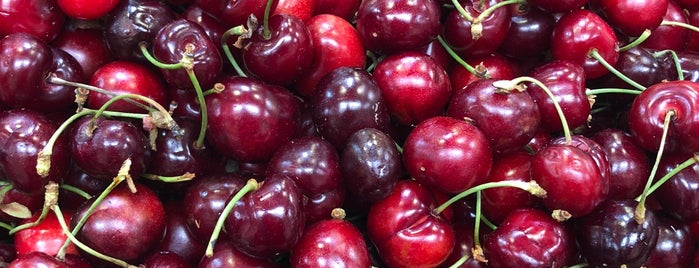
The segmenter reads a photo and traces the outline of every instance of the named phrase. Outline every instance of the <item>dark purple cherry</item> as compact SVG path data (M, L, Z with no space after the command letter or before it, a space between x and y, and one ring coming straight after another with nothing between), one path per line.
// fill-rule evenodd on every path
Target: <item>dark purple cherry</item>
M368 128L359 130L349 137L341 154L340 165L347 194L345 206L353 211L368 212L370 205L387 196L397 181L401 179L403 175L401 156L393 139L385 133L377 129Z
M212 88L221 71L223 62L222 58L217 48L221 44L216 44L211 41L203 28L194 22L183 19L177 19L169 23L159 30L152 42L154 57L165 63L177 63L181 61L185 53L189 53L192 58L193 68L194 74L201 86L205 89ZM164 78L170 86L185 89L194 89L193 83L184 68L181 68L173 70L161 69Z
M105 38L113 54L114 58L121 60L133 60L145 62L146 60L139 47L140 42L147 42L149 48L151 42L160 29L175 19L176 15L166 3L156 0L123 0L106 16L105 25Z
M452 96L447 109L447 115L454 118L471 122L482 131L487 138L494 153L498 153L521 148L529 142L539 128L540 118L538 107L530 95L525 92L514 91L510 92L501 92L493 85L494 79L481 79L475 81L463 88L455 91Z
M452 10L447 17L444 23L444 39L457 53L463 57L468 58L487 55L496 51L504 41L507 35L510 25L511 12L509 7L502 7L496 9L490 14L482 19L479 26L474 27L474 22L468 20L456 9ZM499 2L495 0L483 1L478 1L470 0L466 2L464 9L474 18L479 17L485 10ZM482 28L479 30L473 30L477 27Z
M632 200L607 200L591 213L575 222L577 239L583 255L590 265L598 267L620 267L624 265L628 267L640 267L644 265L650 253L655 246L659 236L657 219L653 211L646 209L644 221L640 224L635 219L634 212L638 203Z
M226 219L224 227L227 234L235 246L241 251L249 255L265 259L271 259L290 252L302 235L305 224L305 217L303 209L304 203L304 198L300 190L292 179L285 175L273 174L266 177L259 189L244 196L236 205Z
M699 220L699 164L695 163L674 175L660 187L656 193L654 194L664 210L669 214L676 216L685 221L690 222ZM692 156L691 154L676 154L664 154L659 165L655 180L658 180Z
M200 6L196 5L190 5L182 12L182 18L189 20L194 22L203 28L206 34L209 38L216 46L220 52L223 52L221 45L222 36L228 28L221 24L221 22L210 14L203 10Z
M282 266L270 261L252 257L243 253L239 250L228 240L221 240L216 243L212 256L203 256L197 267L200 268L211 268L234 267L244 267L267 268L277 268Z
M89 263L80 257L73 254L67 254L65 260L60 260L54 256L49 255L43 252L37 251L17 256L17 258L5 264L7 267L16 268L30 268L34 267L57 268L88 268L92 267Z
M55 0L5 0L0 5L0 36L3 36L21 32L30 34L39 38L45 42L49 42L59 35L66 20L66 16L61 10Z
M408 0L366 0L361 2L357 12L356 23L357 30L364 46L371 51L381 54L391 54L417 48L427 44L436 38L440 31L440 8L437 0L430 0L417 2Z
M147 138L143 132L134 125L126 121L99 117L93 122L93 116L89 115L78 120L69 134L71 155L76 164L90 176L106 180L110 180L117 175L125 160L130 159L132 163L128 173L134 178L139 178L147 168L150 160L150 150Z
M303 22L295 16L284 14L280 14L269 17L269 32L265 34L263 25L254 30L252 36L243 43L242 59L247 70L257 78L272 84L286 86L291 84L310 71L313 61L313 43L310 32Z
M11 186L13 185L2 185L0 188L1 191L5 192L4 196L0 202L0 205L5 206L9 204L16 203L26 207L32 213L41 211L44 201L44 193L40 191L32 193L26 193ZM0 210L0 220L7 223L15 223L19 224L23 220L29 215L16 214L11 211L7 211L7 212ZM6 187L12 187L9 189Z
M676 78L671 76L671 70L667 67L675 68L674 65L668 66L663 63L664 57L657 57L653 55L657 51L637 46L620 53L618 61L613 67L617 70L639 84L646 87L656 84L664 80L676 80ZM610 73L603 76L598 79L602 87L630 88L632 86Z
M641 194L644 185L650 174L650 167L648 158L644 150L637 145L630 135L619 129L605 129L594 134L593 138L604 150L608 160L610 168L610 185L608 197L612 199L632 199Z
M168 251L159 251L149 255L145 260L143 264L144 268L160 268L164 267L173 268L186 268L192 266L186 262L183 257L175 253Z
M585 124L587 122L591 109L589 101L585 93L585 85L586 77L584 69L581 66L570 61L551 61L532 70L529 75L534 78L542 82L550 90L561 107L564 115L569 126L572 129ZM538 86L534 84L528 84L526 92L530 94L538 106L541 117L541 127L549 131L554 132L562 130L561 120L558 115L553 104L553 100Z
M550 13L561 13L570 11L581 7L586 4L589 0L531 0L527 2L532 5L540 8Z
M225 156L241 162L263 162L270 159L278 147L286 143L294 136L299 113L299 101L288 90L249 78L239 77L227 77L220 82L226 87L222 93L209 96L206 98L209 123L206 137L215 150Z
M203 244L207 243L212 234L215 225L221 213L231 196L243 187L245 180L235 175L213 175L197 179L194 184L187 188L183 201L183 208L187 226L194 236Z
M548 214L540 210L529 208L516 210L507 216L495 231L487 235L483 243L483 247L488 263L488 267L565 267L572 259L574 252L574 238L568 232L562 223L555 220Z
M17 189L29 193L39 193L44 191L44 187L48 181L60 182L70 167L70 157L68 141L65 137L59 137L52 148L50 168L46 176L42 176L37 173L37 158L39 153L47 144L58 127L56 123L38 112L24 109L15 109L0 112L0 141L4 145L0 149L0 167L3 179L8 181Z
M547 51L550 46L550 41L555 23L555 19L552 14L530 5L522 4L512 6L512 13L509 30L505 39L500 46L499 51L505 55L512 57L521 59L540 56Z
M692 260L695 249L695 240L691 235L686 224L666 216L658 216L658 239L655 246L644 265L646 267L662 267L675 268L688 267Z
M136 182L136 192L132 192L124 182L110 192L103 201L99 203L94 211L89 216L85 224L76 235L80 241L97 251L128 262L142 261L151 250L155 248L161 239L166 225L165 211L163 205L156 194L148 188ZM85 216L86 211L94 201L94 198L84 203L83 207L76 212L71 220L72 226L76 225L78 220Z
M92 177L87 174L74 163L73 161L70 165L70 169L60 182L65 185L72 186L77 188L87 193L91 196L99 195L111 182L111 181L98 178ZM59 204L61 205L61 209L65 211L74 211L78 209L86 199L82 196L74 192L65 189L61 186L59 194Z
M224 26L230 28L241 25L245 25L250 15L254 15L260 22L264 16L264 11L268 1L266 0L201 0L193 0L194 3L216 18L219 19ZM271 11L275 10L278 1L272 1Z
M96 28L77 28L73 29L65 29L55 40L51 42L51 45L68 53L79 63L82 68L85 77L91 77L94 72L100 67L105 64L112 61L113 57L104 37L104 30Z
M451 267L464 256L473 256L474 240L474 231L473 222L459 221L453 223L452 227L454 231L455 241L454 249L447 259L438 267L442 268L449 268ZM476 260L475 258L469 257L467 261L458 267L461 268L488 268L487 263ZM485 227L479 230L484 231ZM483 241L482 237L480 241Z
M336 148L340 149L344 147L348 137L358 130L365 128L375 128L385 131L389 129L390 119L386 103L382 97L382 93L373 76L364 70L346 67L336 69L325 76L318 82L315 92L310 102L313 118L319 134L332 143Z
M161 251L170 252L178 255L192 267L198 263L205 252L206 246L205 240L209 238L198 237L192 232L187 224L187 211L182 207L186 207L184 201L169 201L164 204L166 215L166 225L163 236L157 249Z

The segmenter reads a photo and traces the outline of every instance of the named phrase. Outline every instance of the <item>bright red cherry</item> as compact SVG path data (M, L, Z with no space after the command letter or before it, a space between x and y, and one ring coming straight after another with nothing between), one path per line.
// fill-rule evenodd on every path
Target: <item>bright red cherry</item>
M351 223L341 219L328 219L316 223L305 230L303 235L291 251L290 262L292 268L311 267L334 267L334 265L344 265L347 267L369 267L371 264L365 241L363 236L359 229Z
M130 93L142 95L152 99L167 108L166 86L160 75L150 68L138 63L127 61L113 61L97 69L90 80L90 85L106 90L115 94L123 94ZM98 109L113 97L113 96L98 92L90 92L87 100L86 107L93 109ZM118 100L108 107L111 111L142 113L147 112L143 108L122 100Z
M97 19L102 17L111 11L121 0L101 0L97 1L91 0L57 0L58 5L63 12L68 16L75 19L90 20Z
M52 256L54 256L64 244L67 238L62 229L55 213L48 212L50 213L43 219L37 225L29 228L23 229L14 234L14 243L17 255L21 255L36 251L42 252ZM68 254L78 254L77 248L74 244L70 244L66 251ZM36 214L32 217L24 220L22 224L33 222L37 220L40 214ZM72 214L64 212L63 215L65 221L69 221Z
M23 32L36 36L45 42L51 41L62 31L66 16L60 9L55 0L3 0L0 6L0 36Z

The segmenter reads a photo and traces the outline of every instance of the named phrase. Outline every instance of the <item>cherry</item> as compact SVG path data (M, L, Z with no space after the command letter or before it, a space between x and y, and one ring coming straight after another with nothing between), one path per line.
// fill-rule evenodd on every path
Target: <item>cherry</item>
M367 127L356 132L349 137L341 153L340 166L347 195L344 206L352 211L357 211L361 213L368 212L371 205L387 196L396 183L401 179L403 172L401 157L393 139L385 133L377 129Z
M33 252L41 252L52 256L56 255L67 239L58 221L57 216L53 213L49 213L34 226L28 228L22 229L14 234L14 243L17 255L19 256ZM39 219L39 213L35 213L31 218L23 220L21 224L26 224L34 222ZM78 254L77 247L72 244L67 248L66 253L71 254ZM69 220L72 214L68 213L64 213L64 219Z
M591 7L595 10L613 27L625 34L634 37L639 36L647 29L652 30L659 26L662 21L668 7L668 0L638 1L621 1L599 0L590 1Z
M483 246L488 262L488 267L563 267L569 264L572 259L574 250L573 237L568 232L562 223L558 222L542 211L537 209L527 208L513 211L506 217L496 230L486 236Z
M436 38L440 31L440 9L436 0L430 0L418 2L403 0L366 0L361 2L357 12L356 26L363 44L367 49L380 54L391 54L417 48L427 44Z
M88 268L92 267L89 263L80 257L76 255L71 254L66 256L66 260L60 260L48 254L41 252L32 252L20 256L11 262L7 267L16 268L29 268L36 267L59 268Z
M243 63L249 72L259 79L273 84L285 86L290 85L303 76L311 69L313 61L313 40L310 32L302 20L292 15L281 14L270 16L268 26L260 26L253 30L252 36L244 41L242 55Z
M197 5L191 4L185 9L182 14L182 18L186 19L190 21L194 22L202 27L208 37L219 51L222 52L221 41L223 35L228 28L222 25L220 21L205 11Z
M433 59L424 54L412 51L390 55L383 59L376 67L373 73L389 112L399 123L409 125L418 123L428 118L441 114L444 110L452 93L448 75Z
M141 184L135 183L136 192L132 192L126 184L119 185L115 188L100 202L89 216L76 236L82 242L97 251L128 262L141 262L150 251L156 247L161 238L166 225L165 212L163 205L155 193ZM91 199L84 204L82 208L77 211L71 221L72 226L76 225L81 218L86 217L87 210L95 200Z
M0 5L0 36L23 32L36 36L45 42L53 40L61 31L66 19L65 15L59 8L57 1L47 0L9 0Z
M273 174L266 177L259 189L244 196L235 206L225 221L225 229L228 236L237 248L248 255L264 259L271 259L290 252L293 247L299 240L303 232L306 220L303 209L303 196L295 182L287 176L279 174Z
M150 43L156 35L160 29L175 19L176 15L165 3L157 0L123 0L105 17L105 38L115 59L145 62L146 60L139 47L140 42L145 42Z
M493 86L494 79L480 79L455 92L452 96L447 109L447 115L454 118L466 120L473 123L487 138L491 149L496 153L521 148L529 142L539 127L540 121L539 109L530 95L524 92L515 91L507 93L503 93Z
M0 112L0 140L4 145L0 150L0 167L4 179L10 182L15 189L28 193L42 193L46 184L50 181L58 182L68 171L70 164L69 146L66 138L60 136L53 146L54 152L50 157L51 167L46 174L39 175L36 168L39 152L48 144L51 137L58 127L56 123L38 112L24 109L13 109Z
M618 58L618 41L616 36L611 27L597 14L587 9L580 9L565 14L558 20L554 28L551 41L551 52L554 59L561 60L570 60L582 66L588 79L600 77L609 71L596 59L590 56L591 50L596 50L599 55L609 64L614 65Z
M656 50L647 49L640 46L636 46L628 50L621 52L618 61L613 67L633 81L645 87L648 87L664 80L675 80L676 74L671 74L674 70L674 63L666 64L666 61L672 61L667 57L655 57ZM603 76L598 79L602 87L628 88L632 86L615 75L610 73ZM615 96L614 100L618 99Z
M263 16L267 2L267 0L228 0L224 1L214 0L193 0L194 3L221 21L223 25L229 28L245 24L247 21L250 15L253 15L260 20ZM278 2L277 0L272 2L271 10L274 10Z
M614 199L631 199L641 194L643 190L643 186L650 175L650 170L649 161L643 149L638 146L628 133L618 129L604 129L595 133L592 139L598 143L604 151L608 160L610 168L610 185L608 197Z
M549 144L570 145L582 150L590 155L598 168L601 178L602 192L605 198L608 193L611 176L611 169L606 152L598 143L591 139L581 135L572 135L569 141L566 137L553 138Z
M638 203L632 200L608 200L599 205L599 207L585 217L579 219L575 222L576 236L583 255L590 265L599 266L615 267L624 265L628 267L641 267L646 261L648 256L655 246L659 236L657 218L651 210L646 210L644 222L639 223L635 220L634 211Z
M574 10L579 8L586 4L589 0L530 0L527 2L532 5L540 8L550 13L562 13Z
M314 15L325 14L331 14L339 17L351 22L354 18L362 1L360 0L309 0L314 2Z
M510 187L500 187L483 190L482 195L482 211L484 216L489 220L495 224L500 224L513 211L518 209L534 207L540 203L537 198L525 191ZM517 180L527 182L532 180L531 171L531 164L532 156L525 152L519 151L501 155L498 159L494 161L491 171L487 178L486 182L495 182L507 180Z
M113 57L104 38L104 30L96 28L77 28L75 29L64 29L58 37L50 43L51 45L68 53L79 63L82 68L84 76L88 78L100 67L105 64L112 61Z
M132 160L129 172L133 178L137 178L146 170L150 160L150 150L147 138L136 126L126 121L101 117L95 119L91 116L86 116L78 120L69 134L70 138L70 151L74 162L86 173L93 177L105 180L110 180L118 174L123 162L128 159ZM58 151L54 147L54 152Z
M699 195L697 195L696 190L699 186L699 165L693 164L674 175L667 181L660 186L655 196L665 211L670 214L678 217L687 222L699 220L699 213L697 213L697 207L699 207ZM656 178L658 179L669 173L683 162L693 156L691 154L664 154L659 164L658 171Z
M190 266L183 258L175 253L166 251L160 251L152 254L146 258L143 265L147 268L169 267L172 268L185 268Z
M89 20L101 18L108 13L113 9L119 4L119 0L103 0L99 1L79 0L76 1L72 0L57 0L57 3L63 13L72 18L77 19Z
M669 25L665 25L669 22L689 23L687 15L683 9L673 1L668 1L667 7L664 11L663 23L652 31L650 36L640 45L647 48L659 50L669 50L682 51L685 47L688 40L689 30L684 27ZM644 10L644 13L649 11Z
M366 223L368 236L375 245L381 258L389 267L434 267L444 262L452 250L455 243L453 230L442 216L432 213L436 203L434 195L424 186L413 180L403 180L398 182L387 197L379 201L372 206L369 212Z
M444 39L460 56L468 58L482 56L495 52L504 41L510 26L510 9L506 7L501 8L497 8L490 13L484 13L484 11L500 2L495 0L485 1L475 1L471 0L466 2L464 9L473 19L468 19L457 9L452 10L448 15L444 24Z
M181 208L186 207L183 201L176 200L164 203L166 215L166 224L163 236L157 249L163 252L168 252L176 254L179 256L192 267L196 266L204 254L206 246L205 243L190 230L187 224L187 219L186 210Z
M509 30L505 39L499 47L499 51L503 54L515 58L522 59L540 56L547 51L550 46L551 35L555 24L555 20L552 14L532 6L522 4L513 6Z
M314 14L316 8L314 0L279 0L276 7L271 15L286 14L294 16L301 20L305 22L309 20Z
M215 176L212 175L199 178L188 188L183 198L184 214L188 228L197 239L203 244L207 242L211 236L218 218L231 196L242 188L245 183L245 180L235 175L228 174Z
M4 222L13 223L18 223L27 218L31 217L32 212L36 212L42 210L44 192L28 193L19 190L10 185L0 186L0 191L4 192L4 196L0 202L0 207L5 208L0 211L0 217ZM22 209L16 210L18 204Z
M403 162L408 173L416 180L436 190L446 193L457 193L481 183L487 176L490 171L492 163L492 154L486 136L475 126L467 122L448 117L439 116L428 119L417 125L407 138L403 147Z
M156 72L143 64L127 61L112 61L97 69L90 80L90 85L103 89L112 94L136 94L145 96L164 106L167 104L166 88L163 80ZM86 107L93 109L99 109L114 96L99 92L92 92L88 95ZM110 111L116 111L136 113L143 113L144 111L142 107L129 103L125 100L118 100L108 107Z
M163 27L157 34L152 41L154 57L165 63L177 63L183 60L185 54L187 58L191 57L193 72L201 86L205 88L212 88L221 71L223 62L216 44L211 41L203 28L194 22L183 19L178 19L170 22ZM171 87L176 87L184 89L194 89L193 83L186 70L189 66L172 70L165 69L161 69L164 78Z
M70 166L68 173L64 176L60 182L62 186L59 190L59 203L62 209L69 211L76 211L90 196L99 195L109 185L110 181L92 177L87 174L82 170L73 162ZM84 195L68 190L70 186L77 188L88 195Z
M202 268L229 267L246 267L269 268L275 268L280 266L269 261L256 258L247 255L238 250L230 241L224 240L216 243L213 255L211 256L204 256L199 263L197 267Z
M688 267L692 259L695 241L690 235L689 231L686 224L664 216L658 216L658 239L655 247L649 255L647 260L644 265L647 267Z
M295 91L300 95L304 97L308 97L312 96L318 81L324 76L335 69L341 67L364 68L366 63L365 50L356 29L347 21L340 17L330 14L321 14L313 17L306 23L306 25L311 34L313 46L313 63L309 72L298 80L294 85Z
M483 268L488 267L486 263L479 261L472 257L474 246L474 228L472 222L458 221L452 224L452 228L454 229L455 239L456 239L454 248L448 259L439 266L444 268L449 267L474 268ZM459 266L454 266L465 256L470 256L467 260Z
M503 79L510 80L520 75L520 70L516 63L513 61L500 54L495 53L486 56L471 58L465 62L474 67L475 73L468 70L461 65L454 65L448 69L450 81L452 88L455 92L465 87L471 83L486 77L493 79Z
M375 128L388 132L390 117L380 89L373 76L364 70L345 67L339 67L320 79L310 102L313 121L319 134L339 149L344 147L347 139L355 132L364 128Z
M332 267L335 265L345 265L349 267L367 267L371 266L369 255L362 233L351 223L341 219L327 219L318 222L308 227L297 243L292 249L289 262L291 267Z
M263 162L270 159L278 147L289 141L293 137L297 126L299 110L298 100L286 89L273 86L257 80L241 77L226 77L221 82L226 89L222 93L209 96L206 100L209 121L207 134L206 138L216 151L225 156L244 162Z
M629 110L628 127L633 138L646 150L655 151L659 149L665 118L669 112L675 113L671 116L670 127L665 146L665 150L691 153L699 151L699 141L693 137L699 126L699 116L697 116L699 99L699 84L689 81L669 81L656 84L648 88L636 97Z
M448 52L445 48L439 41L440 40L436 39L430 42L426 45L413 50L419 51L431 57L440 66L445 70L449 70L454 63L454 59Z
M579 65L570 61L550 61L532 70L529 75L537 80L542 82L552 93L562 109L568 125L572 128L585 124L589 116L591 108L585 92L585 85L586 77L584 69ZM553 100L536 84L529 84L526 92L530 94L538 106L541 117L541 127L549 131L554 132L562 130L561 120L556 115L557 113L553 104Z

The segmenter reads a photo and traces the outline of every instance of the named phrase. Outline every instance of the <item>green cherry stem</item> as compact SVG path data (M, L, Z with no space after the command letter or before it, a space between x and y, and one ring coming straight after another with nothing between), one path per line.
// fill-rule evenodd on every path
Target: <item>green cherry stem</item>
M613 66L606 61L599 53L597 49L594 48L589 51L588 56L594 58L608 70L623 81L636 88L639 90L645 90L646 88L645 86L641 85L627 76L620 72Z
M62 212L60 208L56 203L50 208L55 214L58 220L59 224L63 230L68 239L65 241L68 242L69 241L74 244L79 248L100 259L107 261L120 267L135 268L139 268L122 260L117 259L94 250L77 239L73 233L71 233L69 228L65 220ZM55 256L60 259L65 259L65 254L60 255Z
M675 175L685 169L699 162L699 153L695 153L693 156L686 160L655 182L648 190L648 196L654 192L666 182L670 179ZM640 200L640 195L637 199L637 201Z
M231 199L226 205L222 211L221 214L216 223L212 234L208 242L207 247L205 251L205 256L211 257L213 254L214 247L217 241L224 224L226 218L231 212L235 206L238 201L246 194L253 191L257 190L259 186L258 182L254 179L250 179Z
M528 2L525 0L507 0L499 2L489 7L479 14L472 22L473 23L480 23L486 18L492 14L495 10L504 6L512 4L522 4Z
M451 1L453 5L465 20L469 21L473 21L475 19L466 11L458 0L453 0Z
M39 217L35 221L23 224L16 227L10 230L8 234L12 235L22 230L36 226L45 219L53 205L57 204L58 200L58 195L59 185L53 181L49 181L49 183L45 186L44 199L44 204L41 211Z
M92 195L88 193L83 190L76 187L75 186L63 183L59 185L59 187L64 190L71 192L80 196L87 200L88 199L92 198Z
M675 26L685 28L695 32L699 32L699 27L686 23L675 21L673 21L663 20L660 25L663 26Z
M597 89L586 89L585 93L586 93L587 96L605 94L625 94L638 95L642 93L643 91L631 89L615 88L601 88Z
M232 36L239 36L247 33L249 31L242 25L240 25L227 30L222 36L221 40L224 53L235 70L238 75L242 77L247 77L247 76L235 59L232 53L228 44L228 39Z
M638 199L638 204L636 208L634 213L634 217L637 223L640 224L644 223L646 210L645 203L651 186L658 169L660 161L664 152L664 149L667 138L669 127L670 122L674 119L675 115L675 110L669 110L665 115L663 126L663 130L660 142L658 151L656 157L655 162L651 170L650 174L643 191L641 195Z
M15 228L12 224L9 224L4 222L0 222L0 228L1 228L5 229L9 231Z
M186 172L186 173L181 175L175 176L164 176L153 174L143 174L141 175L142 177L150 180L166 182L167 183L175 183L180 182L189 181L195 178L195 174L194 173Z
M433 210L436 215L437 215L442 213L445 209L454 203L463 198L470 195L482 190L493 188L502 187L511 187L518 188L522 190L526 191L538 197L546 197L546 191L541 187L533 180L527 182L521 181L512 181L504 180L506 181L501 181L485 183L475 186L464 191L452 197Z
M139 42L139 47L142 53L147 60L152 64L157 67L161 69L172 70L179 69L184 67L184 63L182 61L177 63L170 64L164 63L155 58L148 50L146 43L147 42Z
M467 254L463 256L458 260L448 267L451 268L458 268L460 267L470 259L471 257L471 256Z
M475 215L474 232L473 237L474 241L474 245L480 247L480 229L482 209L482 191L477 191L476 194Z
M651 36L651 29L646 29L642 34L631 42L624 46L619 48L618 49L619 52L624 52L629 50L639 45Z
M269 20L272 7L274 0L267 0L267 1L264 12L263 23L263 37L266 41L267 40L271 38L271 33L269 27Z
M551 99L554 106L561 121L563 131L566 142L568 144L572 143L571 132L567 120L559 103L553 94L550 90L545 84L538 80L531 77L523 76L510 80L501 80L493 82L493 86L500 89L509 90L526 90L525 86L520 84L524 82L530 82L535 84L541 88L547 95Z
M454 60L465 68L471 73L479 77L484 78L489 78L489 74L487 74L487 69L483 71L479 71L462 59L441 36L437 36L438 41L447 52Z
M204 144L205 137L208 124L208 116L207 107L203 91L199 82L193 70L188 68L186 70L187 74L192 82L194 86L200 108L201 122L198 137L194 144L196 148L202 148Z
M75 87L79 89L85 89L110 96L114 97L120 94L113 92L97 87L87 84L69 81L60 78L52 74L46 79L50 83L64 85ZM132 104L140 107L146 110L150 109L148 106L133 100L129 99L124 100Z
M657 58L665 54L669 53L671 56L677 72L678 76L678 80L685 80L683 71L680 60L677 54L674 50L663 50L657 52L653 54L653 57Z

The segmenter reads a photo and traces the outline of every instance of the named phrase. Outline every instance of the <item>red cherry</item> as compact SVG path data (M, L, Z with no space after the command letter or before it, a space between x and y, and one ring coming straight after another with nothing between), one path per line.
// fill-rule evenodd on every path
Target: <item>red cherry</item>
M66 16L62 13L55 0L4 0L0 6L0 37L14 33L27 33L35 36L47 43L52 40L62 31Z
M70 17L76 19L90 20L97 19L104 16L112 10L121 0L101 0L97 1L91 0L57 0L58 5L63 12Z
M524 208L529 208L539 204L539 200L531 194L525 191L511 187L500 187L483 190L482 195L482 207L483 215L495 224L500 224L513 211ZM486 182L493 182L509 180L517 180L527 182L532 180L531 171L531 162L532 156L524 152L514 152L503 155L494 162L490 173Z
M666 25L660 25L652 31L650 36L640 46L657 50L667 50L682 51L685 47L687 43L690 31L685 27ZM678 5L672 1L669 1L663 17L663 21L669 21L683 23L688 23L688 17L684 10Z
M302 21L307 22L314 15L315 9L315 0L278 0L277 6L272 13L272 15L282 14L286 14L294 16L298 18Z
M314 2L314 15L327 14L331 14L339 17L344 19L348 21L352 21L354 17L357 12L359 6L362 1L360 0L309 0Z
M167 103L166 88L161 76L149 68L141 64L127 61L114 61L104 65L97 70L95 72L90 80L90 85L106 90L115 94L124 94L129 93L142 95L150 98L164 106L167 107ZM91 92L88 96L86 107L93 109L100 109L112 96L103 93L95 92ZM127 102L124 100L118 100L109 106L109 110L114 111L140 113L144 112L143 108Z
M527 2L534 6L538 7L550 13L561 13L570 11L581 7L586 4L589 0L529 0Z
M49 212L44 219L41 220L38 225L23 229L14 234L14 243L17 254L19 256L33 252L42 252L52 256L56 255L67 239L60 225L56 214ZM70 244L66 250L67 254L78 254L77 248L74 244ZM38 219L39 214L35 214L33 217L24 220L22 224L34 222ZM63 216L66 221L70 220L72 213L63 212Z
M476 37L473 32L473 22L468 20L457 10L452 10L447 17L444 23L444 39L460 55L466 58L486 56L496 51L504 41L509 30L511 14L509 7L502 7L495 10L480 22L481 26L480 37ZM486 1L479 1L469 0L464 8L473 18L479 17L484 10L496 4L499 2L494 0Z
M81 66L85 77L89 78L101 66L113 60L111 53L104 38L104 34L103 30L92 28L78 29L66 29L50 44L70 54Z
M365 241L361 232L353 224L341 219L328 219L316 223L305 229L303 235L291 251L290 262L290 267L331 267L335 264L341 264L350 267L369 267L371 264Z
M623 1L607 0L592 0L590 3L592 8L608 21L610 25L625 34L632 37L640 36L645 29L653 30L660 25L668 7L669 0L657 0L645 1L627 0Z

